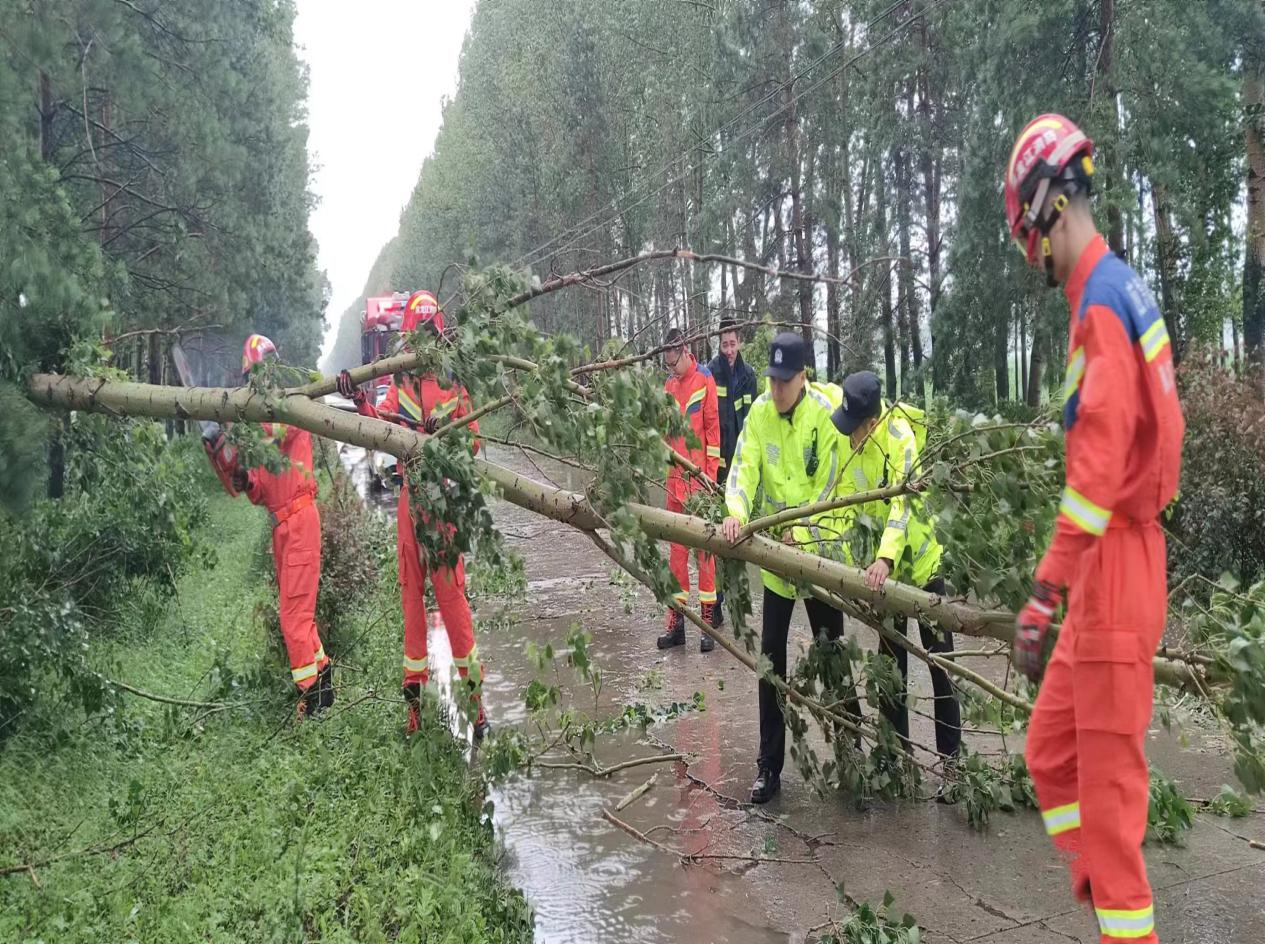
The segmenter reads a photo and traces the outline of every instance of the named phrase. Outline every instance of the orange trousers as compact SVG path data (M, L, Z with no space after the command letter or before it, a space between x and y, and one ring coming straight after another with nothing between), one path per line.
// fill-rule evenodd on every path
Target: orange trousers
M407 486L400 493L397 515L397 546L400 589L405 628L403 665L405 685L415 683L426 684L429 680L427 627L428 623L425 602L425 584L428 573L449 639L453 660L461 678L468 678L471 668L478 668L477 681L483 679L474 637L472 614L465 591L464 561L459 557L456 567L428 568L412 527Z
M674 543L670 544L669 563L671 572L682 589L675 595L675 599L683 604L688 602L691 584L688 565L690 549L684 545ZM699 604L714 604L717 599L715 580L715 563L713 555L695 550L698 568L699 594ZM684 500L669 492L667 502L667 510L678 513L684 513Z
M274 527L272 534L274 561L279 590L279 619L294 681L301 690L306 690L314 683L319 672L328 662L317 629L315 615L321 567L321 525L318 509L313 501L295 511Z
M1167 602L1165 539L1158 523L1113 522L1103 537L1083 556L1069 593L1069 610L1039 692L1029 728L1026 756L1047 831L1068 862L1076 891L1091 894L1103 944L1156 944L1152 895L1141 850L1148 815L1148 770L1143 743L1152 712L1154 676L1152 660L1163 633Z

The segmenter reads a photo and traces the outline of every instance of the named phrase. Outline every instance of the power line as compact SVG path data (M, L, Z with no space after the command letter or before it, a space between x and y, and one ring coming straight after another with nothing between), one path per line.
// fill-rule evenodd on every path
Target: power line
M749 137L803 98L831 80L841 72L870 55L912 24L951 0L935 0L930 5L913 13L881 38L834 68L821 79L801 92L791 97L787 102L739 135L726 143L731 145ZM629 204L616 210L614 214L597 224L588 228L567 243L536 260L537 264L543 263L576 246L585 239L619 219L623 214L638 207L676 184L698 168L707 157L714 156L718 151L707 152L699 162L664 182L661 186ZM747 113L781 93L787 85L782 85L713 133L719 134ZM788 85L792 85L800 77L843 46L841 41L795 76ZM885 18L905 1L900 0L887 8L867 24L867 30ZM527 259L557 241L561 237L556 237L540 247L528 253L517 261L514 265L524 265ZM593 214L574 228L582 226L598 214ZM675 160L664 167L665 172L675 164ZM677 160L685 157L691 152L687 150Z
M788 83L780 84L772 91L739 112L708 135L708 140L717 137L748 115L780 94L785 87L793 84L845 46L847 41L841 39L823 54L792 76ZM565 231L526 253L514 262L514 266L530 264L532 258L560 240L567 238ZM867 24L867 30L878 24L903 4L907 0L896 0ZM687 157L696 148L689 148L662 167L651 179L656 179L662 174L668 173L681 160ZM606 210L604 206L569 229L573 231L585 226ZM652 196L678 181L679 177L675 180L671 180L657 191ZM617 210L611 220L618 218L624 210ZM552 253L541 261L546 261L558 253ZM609 220L594 228L599 229L608 224Z

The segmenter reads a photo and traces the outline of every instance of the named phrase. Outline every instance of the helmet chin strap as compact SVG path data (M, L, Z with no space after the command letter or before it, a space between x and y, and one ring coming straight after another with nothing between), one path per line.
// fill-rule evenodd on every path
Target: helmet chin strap
M1047 286L1053 288L1058 287L1060 283L1055 274L1054 256L1049 235L1053 228L1070 204L1068 188L1076 185L1065 183L1050 203L1048 212L1042 213L1050 190L1051 180L1045 177L1039 183L1026 217L1027 225L1034 226L1041 235L1042 266L1045 273Z

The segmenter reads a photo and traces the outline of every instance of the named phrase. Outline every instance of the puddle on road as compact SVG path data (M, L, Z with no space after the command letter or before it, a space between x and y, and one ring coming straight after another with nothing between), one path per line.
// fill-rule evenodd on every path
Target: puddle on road
M711 794L689 781L681 764L656 764L602 781L567 771L538 771L530 777L519 776L491 790L493 822L504 851L508 880L525 893L535 912L537 941L547 944L586 944L596 940L648 944L685 941L724 944L786 944L789 934L769 927L760 905L759 884L776 881L773 873L748 872L750 862L685 866L665 853L635 841L602 818L601 813L657 771L657 787L621 815L630 819L651 812L656 820L680 832L658 831L660 841L693 852L701 850L743 853L757 840L735 828L742 817L722 808ZM493 726L518 725L527 720L521 694L533 673L523 650L524 638L561 643L573 616L548 616L508 633L492 633L478 641L487 665L485 697ZM585 709L606 716L637 697L635 673L621 670L653 637L631 633L604 652L603 667L608 670L605 691L595 707L590 693ZM542 601L580 603L580 596L608 580L605 570L572 575L533 577L526 591L538 610ZM431 613L428 653L441 697L452 705L453 658L439 613ZM391 514L394 497L372 489L364 451L344 446L341 456L363 498ZM705 757L722 719L714 711L682 720L678 734ZM602 740L602 763L659 753L661 749L629 735ZM453 711L453 735L469 740L468 724ZM579 561L559 555L572 567ZM550 559L561 549L549 546ZM547 575L555 566L540 567Z

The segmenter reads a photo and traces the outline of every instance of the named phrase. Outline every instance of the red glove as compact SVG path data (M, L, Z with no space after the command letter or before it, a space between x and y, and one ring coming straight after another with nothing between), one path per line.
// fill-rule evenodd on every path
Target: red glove
M1034 682L1040 678L1043 668L1043 650L1047 633L1056 611L1062 602L1062 591L1046 581L1038 580L1028 601L1018 615L1012 653L1012 662L1029 680Z
M358 387L353 383L349 371L343 370L338 374L337 381L337 389L340 395L352 401L358 405L366 400L367 396L364 390Z

